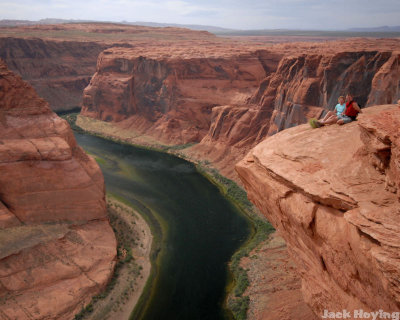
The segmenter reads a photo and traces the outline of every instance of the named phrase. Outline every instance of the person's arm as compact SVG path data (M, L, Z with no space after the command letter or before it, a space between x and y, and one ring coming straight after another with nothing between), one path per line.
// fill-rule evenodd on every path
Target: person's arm
M354 109L360 113L362 112L361 109L356 102L352 102L354 103L352 104Z

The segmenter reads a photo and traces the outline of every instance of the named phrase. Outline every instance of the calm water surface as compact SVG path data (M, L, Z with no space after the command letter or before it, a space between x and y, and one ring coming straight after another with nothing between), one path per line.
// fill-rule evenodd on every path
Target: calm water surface
M153 231L160 235L160 250L155 255L154 281L146 297L146 301L140 314L133 317L136 319L159 320L163 319L184 320L228 319L228 315L223 308L223 304L228 275L227 264L231 256L249 236L251 229L249 221L228 201L224 198L216 187L196 171L195 167L189 162L167 154L114 143L94 136L75 134L78 142L84 149L96 157L104 174L107 192L122 197L142 213L152 225Z

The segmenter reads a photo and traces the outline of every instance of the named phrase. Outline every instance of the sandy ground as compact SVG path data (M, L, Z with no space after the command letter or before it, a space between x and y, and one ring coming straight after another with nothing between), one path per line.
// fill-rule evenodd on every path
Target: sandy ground
M136 244L131 248L133 258L132 263L125 263L119 270L115 286L109 293L106 298L99 300L93 304L94 311L83 319L98 320L108 319L113 320L117 319L122 320L129 319L130 315L141 295L151 271L150 253L153 238L149 227L142 217L130 207L120 202L113 198L108 197L107 202L112 214L117 214L124 225L124 232L129 232L137 239Z

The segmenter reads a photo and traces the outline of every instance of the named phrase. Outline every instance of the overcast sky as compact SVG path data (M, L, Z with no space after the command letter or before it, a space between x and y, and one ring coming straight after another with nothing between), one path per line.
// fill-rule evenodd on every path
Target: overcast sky
M172 0L168 1L152 0L0 0L0 19L16 19L37 20L45 18L56 18L113 21L143 21L169 23L210 25L238 29L275 29L279 28L300 29L344 29L354 27L373 27L387 25L391 26L400 25L400 0L381 0L377 1L359 0L248 0L244 1L236 0Z

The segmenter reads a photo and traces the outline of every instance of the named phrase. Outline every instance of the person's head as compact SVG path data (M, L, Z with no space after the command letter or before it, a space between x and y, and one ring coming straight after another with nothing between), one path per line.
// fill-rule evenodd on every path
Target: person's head
M346 101L348 102L353 100L353 95L351 93L347 93L346 96Z
M398 107L400 107L400 98L397 102Z
M345 100L344 96L340 96L338 99L339 104L343 104L345 101Z

